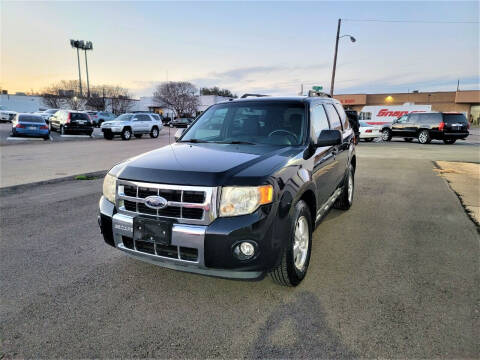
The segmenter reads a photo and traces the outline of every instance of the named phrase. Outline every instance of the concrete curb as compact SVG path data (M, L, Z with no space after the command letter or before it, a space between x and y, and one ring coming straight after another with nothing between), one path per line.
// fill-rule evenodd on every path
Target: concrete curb
M0 196L2 196L17 192L17 191L39 185L53 184L68 181L75 180L76 176L82 175L96 177L104 176L109 170L102 170L100 171L90 172L73 175L68 176L35 182L4 187L0 188ZM79 181L89 181L87 180L76 180Z

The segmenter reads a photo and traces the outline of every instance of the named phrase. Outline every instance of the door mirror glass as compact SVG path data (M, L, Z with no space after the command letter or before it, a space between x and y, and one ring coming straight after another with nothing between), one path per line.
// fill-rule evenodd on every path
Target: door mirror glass
M338 130L322 130L317 140L316 147L318 147L340 145L342 141L342 135L340 131Z
M179 141L178 140L183 134L186 129L178 129L176 132L174 137L175 141Z

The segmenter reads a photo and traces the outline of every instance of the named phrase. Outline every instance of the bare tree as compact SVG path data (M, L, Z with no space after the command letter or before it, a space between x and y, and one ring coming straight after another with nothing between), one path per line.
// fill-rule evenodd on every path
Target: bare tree
M75 110L81 110L87 108L93 109L98 111L107 110L108 106L116 114L127 112L132 108L134 101L127 89L117 85L99 85L91 87L91 98L86 98L80 97L78 92L79 84L77 80L63 80L54 84L43 90L42 101L46 106L54 108L67 108Z
M174 110L178 116L190 116L195 115L199 104L198 97L196 96L197 90L195 86L188 82L167 82L157 86L153 94L154 100L158 103L164 105L169 108Z

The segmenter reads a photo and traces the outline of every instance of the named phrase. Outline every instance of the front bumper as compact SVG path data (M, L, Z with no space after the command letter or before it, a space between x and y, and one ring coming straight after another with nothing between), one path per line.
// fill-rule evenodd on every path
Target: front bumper
M154 244L149 244L151 253L145 252L145 246L139 251L133 240L133 216L117 213L114 205L102 197L100 201L99 223L106 243L119 249L134 258L167 268L201 274L225 278L250 280L261 279L274 264L280 252L279 237L275 237L275 246L273 242L273 224L274 218L271 206L268 212L261 209L251 215L233 218L218 218L209 225L193 225L177 223L173 224L171 242L170 246L162 246ZM240 260L235 257L232 250L235 245L244 240L253 241L257 246L258 254L249 260ZM194 250L197 255L195 259L183 258L182 249Z

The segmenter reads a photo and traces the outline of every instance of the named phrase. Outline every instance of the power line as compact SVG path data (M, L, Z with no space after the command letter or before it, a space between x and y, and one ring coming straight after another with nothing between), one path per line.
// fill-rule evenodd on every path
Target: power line
M342 18L343 21L358 22L375 22L396 23L423 23L427 24L431 23L446 24L479 24L480 22L476 21L445 21L437 20L433 21L427 20L397 20L375 19L344 19Z

